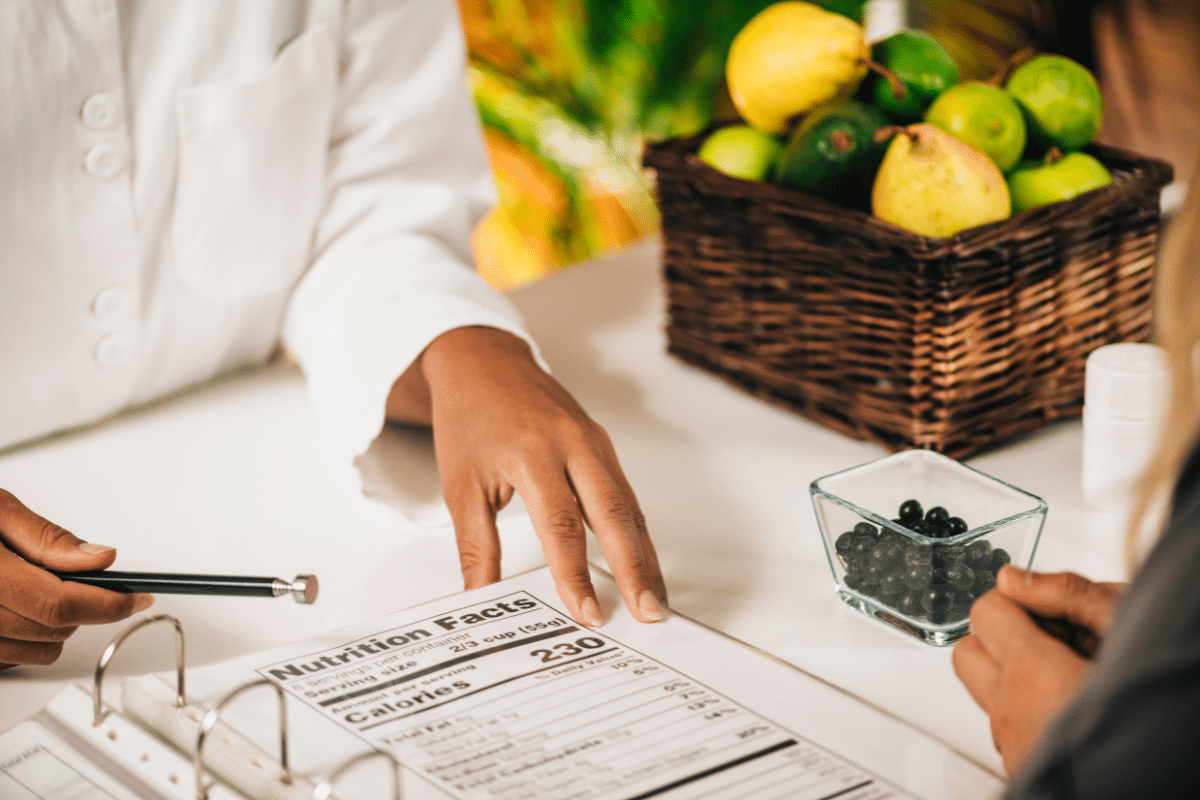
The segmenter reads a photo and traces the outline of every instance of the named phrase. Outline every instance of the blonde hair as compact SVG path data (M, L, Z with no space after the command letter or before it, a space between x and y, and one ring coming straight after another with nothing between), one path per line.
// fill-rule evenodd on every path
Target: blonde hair
M1135 565L1145 536L1155 527L1152 518L1159 503L1168 502L1180 471L1200 436L1200 187L1199 173L1193 177L1187 199L1170 225L1160 253L1155 290L1155 339L1166 351L1169 364L1171 387L1163 430L1154 455L1136 490L1126 550L1127 559L1131 568Z

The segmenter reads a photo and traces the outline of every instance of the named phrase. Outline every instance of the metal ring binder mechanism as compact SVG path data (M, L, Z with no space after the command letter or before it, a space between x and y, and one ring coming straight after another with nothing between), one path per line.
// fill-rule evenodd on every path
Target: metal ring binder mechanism
M119 633L109 644L103 652L95 667L93 690L92 694L94 715L93 726L99 726L104 718L102 696L102 684L107 667L116 651L125 640L136 631L151 624L159 622L171 622L176 632L176 652L177 690L176 707L182 707L186 704L185 695L185 661L184 638L182 624L177 618L167 615L156 615L139 621Z
M208 786L205 785L203 775L204 770L203 749L206 739L218 721L223 708L244 691L261 686L271 687L276 693L279 701L280 769L279 782L285 785L292 785L292 778L288 765L286 698L282 688L267 679L259 679L244 684L229 692L208 711L201 724L194 747L193 762L196 775L196 800L208 800Z
M393 781L392 800L401 800L400 781L400 765L397 759L385 751L376 750L362 753L352 757L333 770L317 785L312 794L310 800L331 800L334 783L350 770L365 761L377 758L383 758L390 762Z
M286 691L270 679L256 679L232 689L208 709L187 698L185 691L184 635L181 621L169 615L159 615L140 620L113 637L96 664L91 697L91 728L93 740L111 742L114 746L132 736L144 743L166 739L182 753L162 748L159 757L170 775L167 781L150 782L164 798L191 800L182 790L189 783L181 778L189 765L194 771L195 800L209 800L211 792L223 783L221 799L230 797L229 788L243 796L273 800L332 800L333 784L348 771L369 759L384 758L392 764L394 800L401 800L400 765L393 755L377 749L355 754L337 766L314 786L311 780L293 773L288 763L288 723ZM176 686L167 696L167 687L154 680L148 684L162 689L148 688L146 682L125 682L121 710L106 707L101 695L106 671L118 648L137 630L159 622L168 622L175 628ZM261 686L273 688L279 700L279 759L263 751L259 746L224 724L219 735L214 732L227 705L242 693ZM142 754L139 761L146 762L150 756ZM110 724L100 728L107 718Z

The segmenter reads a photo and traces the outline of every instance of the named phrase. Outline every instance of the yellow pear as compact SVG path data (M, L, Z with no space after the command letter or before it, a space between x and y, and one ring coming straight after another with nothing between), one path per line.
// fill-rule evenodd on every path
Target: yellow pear
M852 93L866 73L869 54L862 27L846 17L824 10L810 2L776 2L752 18L733 40L726 65L727 82L731 97L740 114L749 124L766 132L776 134L785 132L791 119L825 102Z
M872 194L872 210L877 217L914 233L929 237L947 237L966 229L1008 218L1011 211L1010 195L1005 179L994 163L986 155L933 125L922 123L899 130L888 148L875 179Z

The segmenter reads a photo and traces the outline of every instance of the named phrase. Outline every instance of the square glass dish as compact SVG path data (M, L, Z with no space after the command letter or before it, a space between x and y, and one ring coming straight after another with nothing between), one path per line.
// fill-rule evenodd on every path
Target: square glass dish
M970 603L995 585L995 576L1001 565L1011 562L1027 569L1032 563L1048 507L1043 499L931 450L909 450L813 480L809 490L837 590L847 605L932 645L949 645L967 633Z

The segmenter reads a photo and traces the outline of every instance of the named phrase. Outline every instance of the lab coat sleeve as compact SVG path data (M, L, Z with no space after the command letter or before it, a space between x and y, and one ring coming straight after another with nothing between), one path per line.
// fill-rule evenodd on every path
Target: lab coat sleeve
M435 337L458 326L485 325L512 332L533 344L512 304L483 281L471 267L470 232L493 202L494 188L475 110L464 81L465 54L457 7L453 0L350 0L340 22L340 70L338 96L330 136L326 206L317 224L311 265L294 292L284 319L283 340L305 372L314 409L349 458L364 452L384 426L386 399L394 382Z

